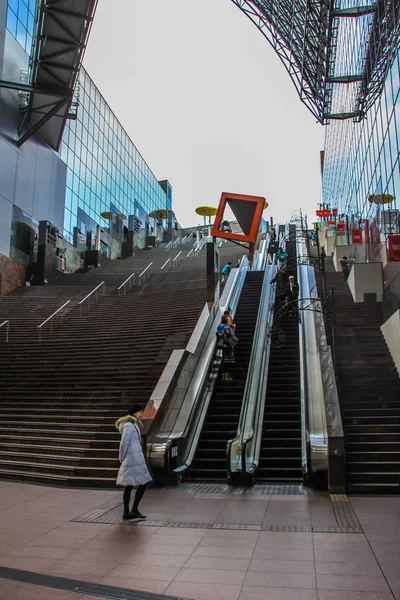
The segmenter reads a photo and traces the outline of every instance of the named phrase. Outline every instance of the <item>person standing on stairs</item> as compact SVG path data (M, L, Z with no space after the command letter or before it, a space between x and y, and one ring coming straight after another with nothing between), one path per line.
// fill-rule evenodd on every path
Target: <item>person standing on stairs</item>
M233 379L230 373L230 366L236 363L234 349L238 341L238 339L234 336L230 327L225 327L224 332L222 338L223 345L222 346L222 381L232 381Z
M229 310L225 310L227 311L224 311L223 317L225 317L227 326L231 328L232 333L235 334L235 330L236 326L230 314Z
M280 267L285 266L288 259L288 254L281 246L276 254L276 257L279 262L279 265Z
M143 409L141 405L137 404L133 404L129 410L128 415L117 420L115 424L116 428L120 431L122 437L120 442L119 455L120 467L117 479L117 485L125 488L123 496L123 520L145 519L146 517L139 512L139 504L145 492L147 484L153 480L148 470L142 448L140 426L141 424L140 419L143 413ZM131 512L129 506L133 487L137 487Z
M288 313L293 314L297 306L298 305L294 306L294 301L297 301L299 294L299 286L295 279L293 275L291 275L288 282L285 286L284 290L285 296L285 304L288 305Z
M224 286L228 278L232 268L232 264L231 262L227 262L223 267L221 271L221 286Z
M343 256L339 261L339 262L341 266L344 278L344 279L346 282L349 276L349 262L346 256Z
M278 302L283 301L285 292L285 287L288 282L288 276L283 265L276 274L274 278L270 281L270 285L276 283L276 298Z

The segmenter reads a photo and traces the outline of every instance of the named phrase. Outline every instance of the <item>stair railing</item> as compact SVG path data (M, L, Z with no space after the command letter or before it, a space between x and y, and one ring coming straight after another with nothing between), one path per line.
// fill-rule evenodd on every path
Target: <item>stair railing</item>
M139 285L142 285L145 281L147 276L146 274L148 270L153 264L153 262L151 262L140 274L138 278Z
M165 248L165 251L170 251L172 247L172 241L168 242L168 243Z
M191 249L187 255L186 254L186 258L188 258L192 256L194 257L195 256L194 249L195 248Z
M131 289L135 284L136 276L135 278L135 273L133 273L117 288L118 290L118 294L120 294L122 289L124 290L124 296L126 293L126 291L129 283L129 292Z
M178 266L181 261L182 257L182 251L180 251L175 257L172 262L172 268L174 268Z
M0 328L4 326L6 327L6 343L8 343L9 339L9 320L5 320L4 322L0 324Z
M53 318L66 306L72 302L69 300L66 302L50 316L43 322L39 325L38 324L37 328L39 332L39 340L41 343L41 339L42 329L49 321L51 325L51 336L53 332ZM63 315L61 315L62 322L63 324Z
M171 264L172 264L171 258L170 258L162 265L163 266L159 269L162 270L168 265L168 268L171 268Z
M80 312L80 318L82 315L82 307L84 303L88 300L88 312L90 309L91 302L92 298L92 295L95 294L95 303L99 302L98 301L98 293L100 288L104 288L102 289L103 293L103 297L105 294L105 282L103 281L95 288L82 300L78 303L79 308Z

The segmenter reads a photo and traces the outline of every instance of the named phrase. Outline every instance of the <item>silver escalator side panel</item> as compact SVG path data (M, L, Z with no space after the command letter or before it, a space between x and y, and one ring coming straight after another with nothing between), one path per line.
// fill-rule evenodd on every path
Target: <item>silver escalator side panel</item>
M324 380L322 370L322 366L320 358L320 345L319 336L321 328L320 317L323 321L322 304L318 299L318 295L314 269L306 265L298 265L298 279L300 290L299 333L301 380L301 398L303 461L303 471L308 471L309 479L315 472L328 472L328 438L326 414ZM309 303L308 298L316 300ZM311 309L306 309L309 304Z
M238 269L232 269L221 298L219 307L214 307L206 321L198 324L195 329L203 342L197 345L195 353L190 353L185 350L181 360L181 365L170 395L163 403L161 409L157 415L149 432L147 446L147 454L153 468L170 476L185 470L193 457L206 413L210 396L210 390L213 386L213 382L209 375L213 367L214 357L217 361L219 355L215 353L216 339L215 332L224 310L229 308L233 317L234 316L249 267L248 259L244 256Z

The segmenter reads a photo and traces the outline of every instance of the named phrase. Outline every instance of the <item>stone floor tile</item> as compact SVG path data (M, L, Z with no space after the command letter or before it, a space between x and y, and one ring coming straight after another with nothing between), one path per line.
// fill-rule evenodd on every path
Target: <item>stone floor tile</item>
M281 549L272 547L268 548L264 548L256 547L254 551L253 558L267 560L296 561L314 561L314 551L312 550L297 549L293 550L289 549Z
M316 587L316 581L315 574L302 574L286 572L287 573L277 572L248 572L245 579L245 585L250 585L268 587L277 587L315 589Z
M361 562L357 563L337 562L315 562L316 574L337 575L353 575L378 577L382 577L382 572L378 564L370 563L365 564Z
M264 531L260 533L260 535L257 544L257 548L264 548L287 549L293 550L297 549L302 550L313 550L313 542L312 535L308 533L296 532L286 532Z
M374 555L370 549L367 549L356 553L349 550L315 550L315 562L343 562L350 563L352 562L364 564L365 563L375 563L376 559Z
M254 549L257 542L257 538L246 538L242 540L239 538L235 538L218 535L214 536L210 536L205 538L200 542L199 546L224 547L232 547L241 546L241 547Z
M184 556L188 557L194 552L198 545L196 544L187 543L187 540L183 539L181 544L168 544L154 543L150 541L147 541L137 546L137 551L143 554L157 555L161 554L162 555L167 553L172 555L179 556Z
M198 514L179 513L172 516L169 520L174 522L189 523L214 524L217 515L213 514Z
M0 583L0 600L10 600L80 600L82 594L77 594L71 591L68 591L34 585L27 583L13 582L9 582L10 584L8 591L8 595L2 595L2 587Z
M7 567L15 569L21 569L34 572L41 573L47 573L49 568L53 566L57 561L53 558L48 558L26 557L22 558L19 556L11 556L3 555L0 559L0 565L3 567Z
M371 576L345 575L335 575L317 574L317 589L351 591L381 591L388 592L389 589L383 576L369 577Z
M244 585L240 594L239 600L317 600L317 594L316 590L310 589L300 589L276 587L265 587Z
M139 568L132 564L121 564L106 574L110 577L117 578L121 577L122 578L133 579L137 576L144 580L164 581L171 582L177 575L180 571L180 567L175 567L159 566L153 569Z
M121 565L133 565L138 568L143 567L154 567L155 570L159 567L182 567L187 561L189 557L184 555L176 555L172 553L171 554L167 548L164 554L143 553L141 549L139 549L135 552L129 555L122 561Z
M47 573L56 576L74 579L78 579L86 581L98 583L99 577L104 577L110 573L115 567L113 561L105 560L101 562L74 561L62 559L52 564L51 567L47 568Z
M168 586L164 593L170 596L176 596L180 598L187 598L193 600L238 600L241 589L241 585L228 585L204 583L200 586L196 583L186 582L179 582L175 581Z
M240 546L234 547L227 547L213 546L199 545L193 551L192 556L216 557L225 558L235 558L250 559L252 556L254 551L253 548L244 548Z
M189 568L183 567L175 577L174 581L178 582L201 583L206 582L212 584L242 585L246 575L246 570L238 570L234 571L230 570L206 569L196 568Z
M370 592L348 591L336 591L318 590L318 600L393 600L393 594L386 592Z
M185 568L227 570L247 570L251 559L234 558L190 556L185 564Z
M169 584L169 580L160 580L142 579L139 573L135 573L132 578L124 577L114 577L108 576L102 579L101 578L101 583L108 586L124 588L131 590L142 591L157 594L163 594ZM91 596L84 596L85 599L91 600ZM83 600L80 597L79 600Z
M315 565L313 561L293 561L265 560L253 558L250 563L248 570L256 572L259 571L263 572L288 573L292 573L315 574Z

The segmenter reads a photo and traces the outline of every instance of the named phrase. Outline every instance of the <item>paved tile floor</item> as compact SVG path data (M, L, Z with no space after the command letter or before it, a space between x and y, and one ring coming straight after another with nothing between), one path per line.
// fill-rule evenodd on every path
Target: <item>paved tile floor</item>
M334 528L339 526L328 494L282 495L185 492L168 489L147 490L141 508L150 520L169 525L179 521L180 527L123 524L116 522L121 512L120 506L107 511L111 522L77 522L73 520L107 503L114 507L121 497L120 491L76 490L0 482L0 566L184 598L195 600L400 600L400 498L349 498L363 533L316 532L312 528ZM0 579L0 600L87 600L93 596ZM217 529L218 525L238 528ZM240 530L247 525L255 529Z

